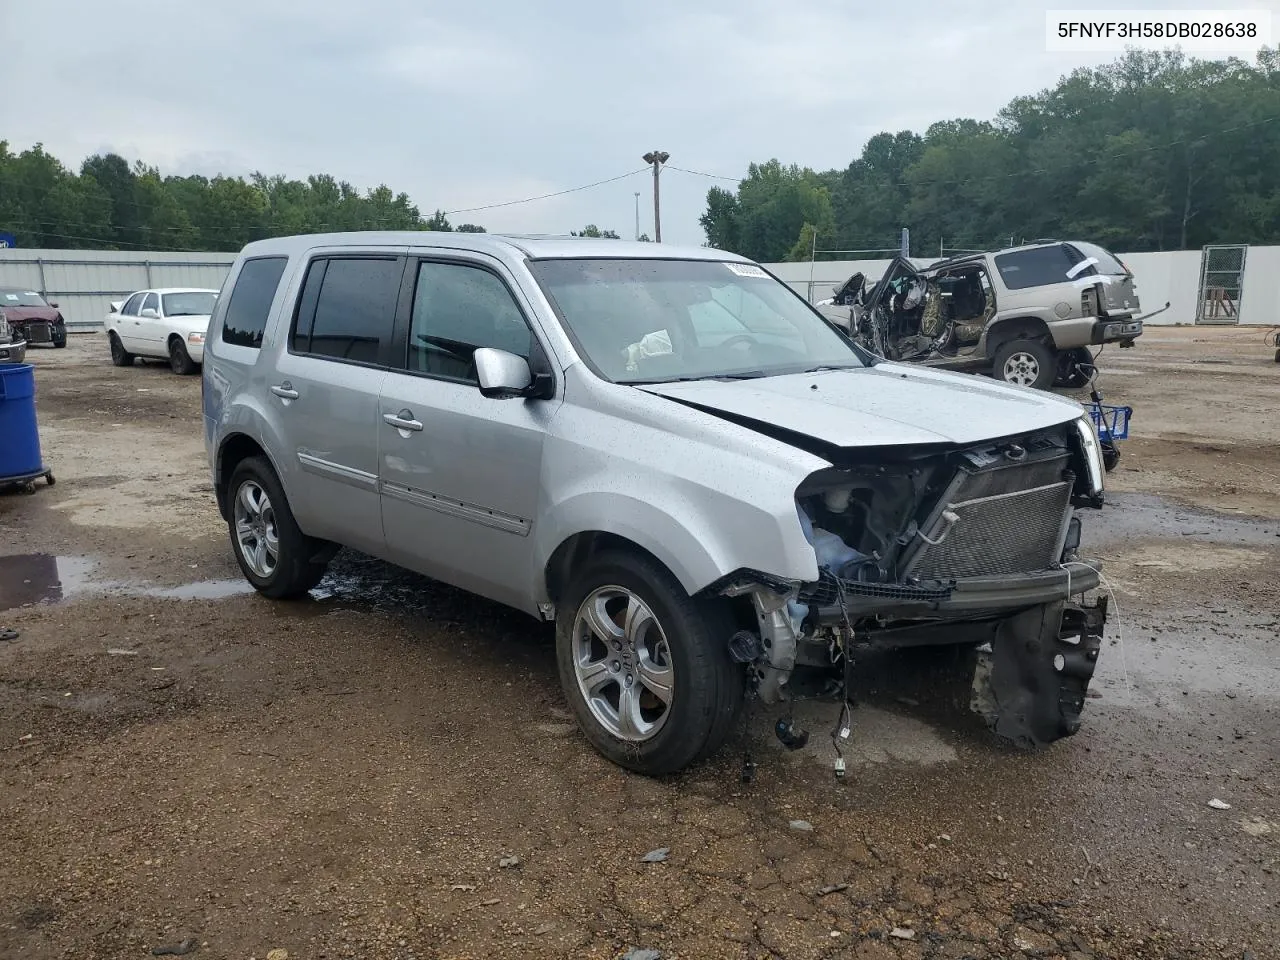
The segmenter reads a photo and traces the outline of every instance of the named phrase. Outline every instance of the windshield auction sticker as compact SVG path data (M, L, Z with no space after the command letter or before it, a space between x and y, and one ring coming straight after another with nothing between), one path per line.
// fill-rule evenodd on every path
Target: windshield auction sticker
M729 262L725 264L731 272L740 277L745 277L766 279L769 277L764 270L756 265L736 263Z

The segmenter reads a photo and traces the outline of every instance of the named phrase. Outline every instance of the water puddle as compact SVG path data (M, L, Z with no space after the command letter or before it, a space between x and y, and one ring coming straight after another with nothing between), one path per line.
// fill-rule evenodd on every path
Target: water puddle
M115 595L187 600L214 600L252 593L252 586L242 579L200 581L171 587L92 579L93 561L85 557L26 554L13 556L0 556L0 611L35 605L57 603L87 595Z
M528 629L531 622L526 616L391 564L345 549L335 558L322 582L310 592L310 600L277 608L291 615L324 614L345 608L429 618L434 623L463 624L467 626ZM254 594L254 588L243 578L204 580L173 586L94 578L95 562L87 557L30 554L0 557L0 611L41 604L54 604L86 596L112 596L183 600L222 600Z

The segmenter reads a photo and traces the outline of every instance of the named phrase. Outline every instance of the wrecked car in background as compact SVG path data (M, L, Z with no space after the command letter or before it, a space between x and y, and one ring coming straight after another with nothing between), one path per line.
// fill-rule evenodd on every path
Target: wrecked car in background
M0 308L4 311L14 340L25 340L27 344L49 344L56 348L65 348L67 341L67 329L65 321L56 304L48 302L39 292L22 288L10 288L0 287Z
M1130 348L1144 330L1133 274L1112 254L1093 243L1042 241L990 253L972 253L939 261L919 270L903 257L895 258L877 283L868 290L865 277L856 273L819 306L823 313L849 331L864 346L885 358L985 374L1012 384L1045 389L1054 386L1082 386L1089 378L1079 369L1094 362L1089 347L1112 344Z
M864 648L965 645L973 650L972 704L1000 736L1040 745L1076 732L1103 634L1107 604L1086 599L1101 580L1095 564L1078 560L1081 526L1075 510L1102 505L1104 470L1092 421L1070 400L880 359L851 344L800 297L753 262L717 250L620 241L411 232L279 238L252 243L237 257L213 312L204 359L203 411L213 484L235 556L248 582L269 598L299 597L316 585L339 546L349 546L556 623L557 660L563 691L590 742L615 763L648 774L672 773L718 750L733 730L749 690L769 704L786 702L797 665L824 667L845 691Z

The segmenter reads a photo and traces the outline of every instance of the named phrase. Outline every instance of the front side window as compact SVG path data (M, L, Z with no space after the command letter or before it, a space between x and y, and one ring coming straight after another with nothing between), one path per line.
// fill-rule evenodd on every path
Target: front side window
M494 274L480 267L454 263L423 262L419 265L412 312L408 349L407 370L474 383L477 379L473 358L475 350L482 347L496 348L529 359L532 344L530 328L503 281Z
M383 347L391 337L402 269L400 261L395 258L334 258L316 259L310 265L300 298L290 347L295 352L367 364L382 363Z
M230 295L223 321L222 339L224 343L260 349L273 300L288 259L284 257L267 257L245 261Z
M1080 258L1072 256L1063 244L1030 249L995 256L995 263L1003 281L1008 289L1020 289L1068 282L1076 277L1067 275Z
M854 348L787 287L754 265L727 262L644 259L557 259L530 262L529 267L558 312L585 361L602 377L620 383L666 382L689 379L750 378L799 373L817 368L863 366Z
M164 315L169 317L180 316L206 316L212 313L217 295L212 292L190 291L166 294L163 297Z

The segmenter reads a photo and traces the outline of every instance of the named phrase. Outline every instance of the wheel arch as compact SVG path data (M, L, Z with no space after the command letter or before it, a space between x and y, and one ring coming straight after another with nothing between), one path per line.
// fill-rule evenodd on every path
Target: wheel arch
M214 474L214 488L219 512L224 520L228 519L228 506L227 495L230 478L236 467L244 460L254 456L262 456L266 458L279 478L280 472L278 466L265 447L249 434L237 431L229 434L220 442L215 459Z
M998 319L989 324L984 334L983 353L989 360L994 361L995 355L1001 347L1010 342L1020 339L1044 340L1052 346L1052 336L1047 322L1039 317L1023 315L1020 316Z

